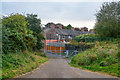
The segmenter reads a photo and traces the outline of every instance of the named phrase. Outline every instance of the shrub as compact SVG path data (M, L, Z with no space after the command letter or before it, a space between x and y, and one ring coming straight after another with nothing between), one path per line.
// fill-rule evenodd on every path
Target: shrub
M94 55L91 55L89 53L90 63L92 63L97 60L97 55L93 54Z
M110 55L106 52L102 50L98 52L97 55L99 59L103 59L109 56Z
M35 46L36 46L37 41L37 37L34 37L33 33L34 32L27 28L28 23L25 19L25 16L24 16L20 14L11 14L11 15L7 17L3 17L2 22L3 27L2 30L2 35L3 33L2 38L3 39L2 44L3 48L2 49L3 53L13 53L23 51L27 49L31 49Z
M12 54L14 53L2 54L2 79L8 78L6 79L11 78L18 76L27 72L29 72L39 66L39 65L47 60L48 59L34 54L28 51L27 51L23 53L16 53Z
M40 56L45 57L47 57L45 53L40 53Z
M112 55L108 57L107 57L105 61L109 64L107 65L115 64L113 63L118 63L118 58L117 57L113 57L113 55Z
M120 14L119 11L120 13L119 8L119 6L120 2L118 1L114 2L107 2L103 3L101 8L97 14L96 15L96 23L94 28L96 33L103 37L115 37L115 38L119 37L120 33L120 22L119 24L120 19L118 18Z
M102 66L108 66L108 63L105 61L101 61L99 65Z
M95 55L91 55L86 53L84 54L79 54L71 58L71 62L78 65L88 65L92 63L97 60L97 56Z
M109 43L111 44L104 44L104 42L100 42L99 44L101 44L99 46L95 46L94 48L86 50L87 51L82 51L78 54L72 57L71 59L71 63L74 64L82 66L88 66L86 65L96 64L96 63L100 65L101 66L108 66L112 64L118 63L118 57L116 56L117 54L117 50L116 52L117 48L117 45L112 43L113 44ZM103 47L105 48L102 48Z
M114 38L112 37L100 37L99 35L95 34L82 34L74 38L77 42L91 42L100 41L98 42L105 41L114 41Z

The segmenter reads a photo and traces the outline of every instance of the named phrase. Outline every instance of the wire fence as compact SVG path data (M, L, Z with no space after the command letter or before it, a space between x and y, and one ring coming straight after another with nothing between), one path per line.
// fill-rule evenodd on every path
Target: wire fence
M48 57L57 57L55 58L60 57L64 58L67 57L71 57L79 53L78 52L77 50L61 50L61 53L57 53L57 51L60 51L58 50L57 49L55 53L55 50L51 50L50 52L50 50L46 50L45 52Z

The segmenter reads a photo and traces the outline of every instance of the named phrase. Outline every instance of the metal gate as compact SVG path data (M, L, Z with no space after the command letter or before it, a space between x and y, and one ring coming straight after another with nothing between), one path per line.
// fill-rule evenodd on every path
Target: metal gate
M64 43L52 42L48 42L46 46L45 45L44 54L45 52L47 56L53 58L51 57L56 58L64 58L65 56L65 52L64 54L65 50L65 44Z
M70 57L77 54L78 52L79 51L75 50L75 48L70 46L70 45L64 43L52 42L48 42L44 49L44 54L45 52L47 56L51 58L61 58Z

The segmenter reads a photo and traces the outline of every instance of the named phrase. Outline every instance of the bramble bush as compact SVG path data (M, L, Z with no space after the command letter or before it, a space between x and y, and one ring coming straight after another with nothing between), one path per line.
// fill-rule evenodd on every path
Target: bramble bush
M88 65L96 63L99 63L101 67L103 64L103 66L107 66L113 64L118 63L118 59L117 52L118 54L117 48L117 44L109 43L110 44L103 44L106 42L103 43L102 41L101 45L97 46L94 47L94 48L84 51L83 51L76 55L71 58L71 63L82 66ZM102 46L104 45L104 49ZM109 45L109 49L108 47Z
M95 34L84 34L80 35L74 38L74 40L76 40L78 42L93 42L100 41L98 42L107 41L114 41L114 38L112 37L100 37L99 35Z
M31 50L33 50L34 47L37 46L38 41L40 44L43 38L39 38L38 40L38 37L42 37L42 34L37 36L34 35L35 32L32 30L28 28L29 23L28 22L25 18L25 16L20 14L11 14L10 16L4 17L3 16L2 23L2 27L3 25L2 32L2 52L5 53L9 53L14 52L12 53L28 50L26 49ZM37 48L40 50L41 48L42 47ZM39 35L41 32L43 31L39 32Z

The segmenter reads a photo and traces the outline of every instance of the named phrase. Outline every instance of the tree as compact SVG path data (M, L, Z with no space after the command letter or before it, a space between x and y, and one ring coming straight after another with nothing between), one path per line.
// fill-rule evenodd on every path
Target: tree
M87 27L83 27L82 29L81 27L81 30L84 29L84 31L88 31L88 28Z
M64 29L64 25L60 23L55 24L57 29L58 28L60 27L58 26L62 26L62 29Z
M72 27L70 24L66 26L67 27L65 28L70 30Z
M47 28L51 28L51 26L53 23L56 27L55 23L51 22L48 23L44 26Z
M42 36L43 32L42 29L40 25L41 25L41 20L37 18L37 15L33 14L27 14L26 19L28 22L29 23L28 28L33 31L34 36L37 37L37 43L35 49L39 49L38 50L42 48L43 46L42 41L44 38L43 34Z
M76 28L73 30L80 31L80 29L78 28Z
M101 8L99 12L96 14L96 19L97 17L96 23L94 28L96 33L103 37L115 37L115 38L119 36L120 34L120 2L107 2L103 3Z
M2 23L2 27L3 25L2 32L2 40L3 38L2 43L3 48L1 49L3 49L3 53L15 52L20 50L24 51L23 50L29 49L35 46L36 44L36 37L33 36L33 32L32 31L28 29L27 24L28 26L28 22L25 20L25 16L24 16L20 14L11 14L10 16L4 17L3 16Z

